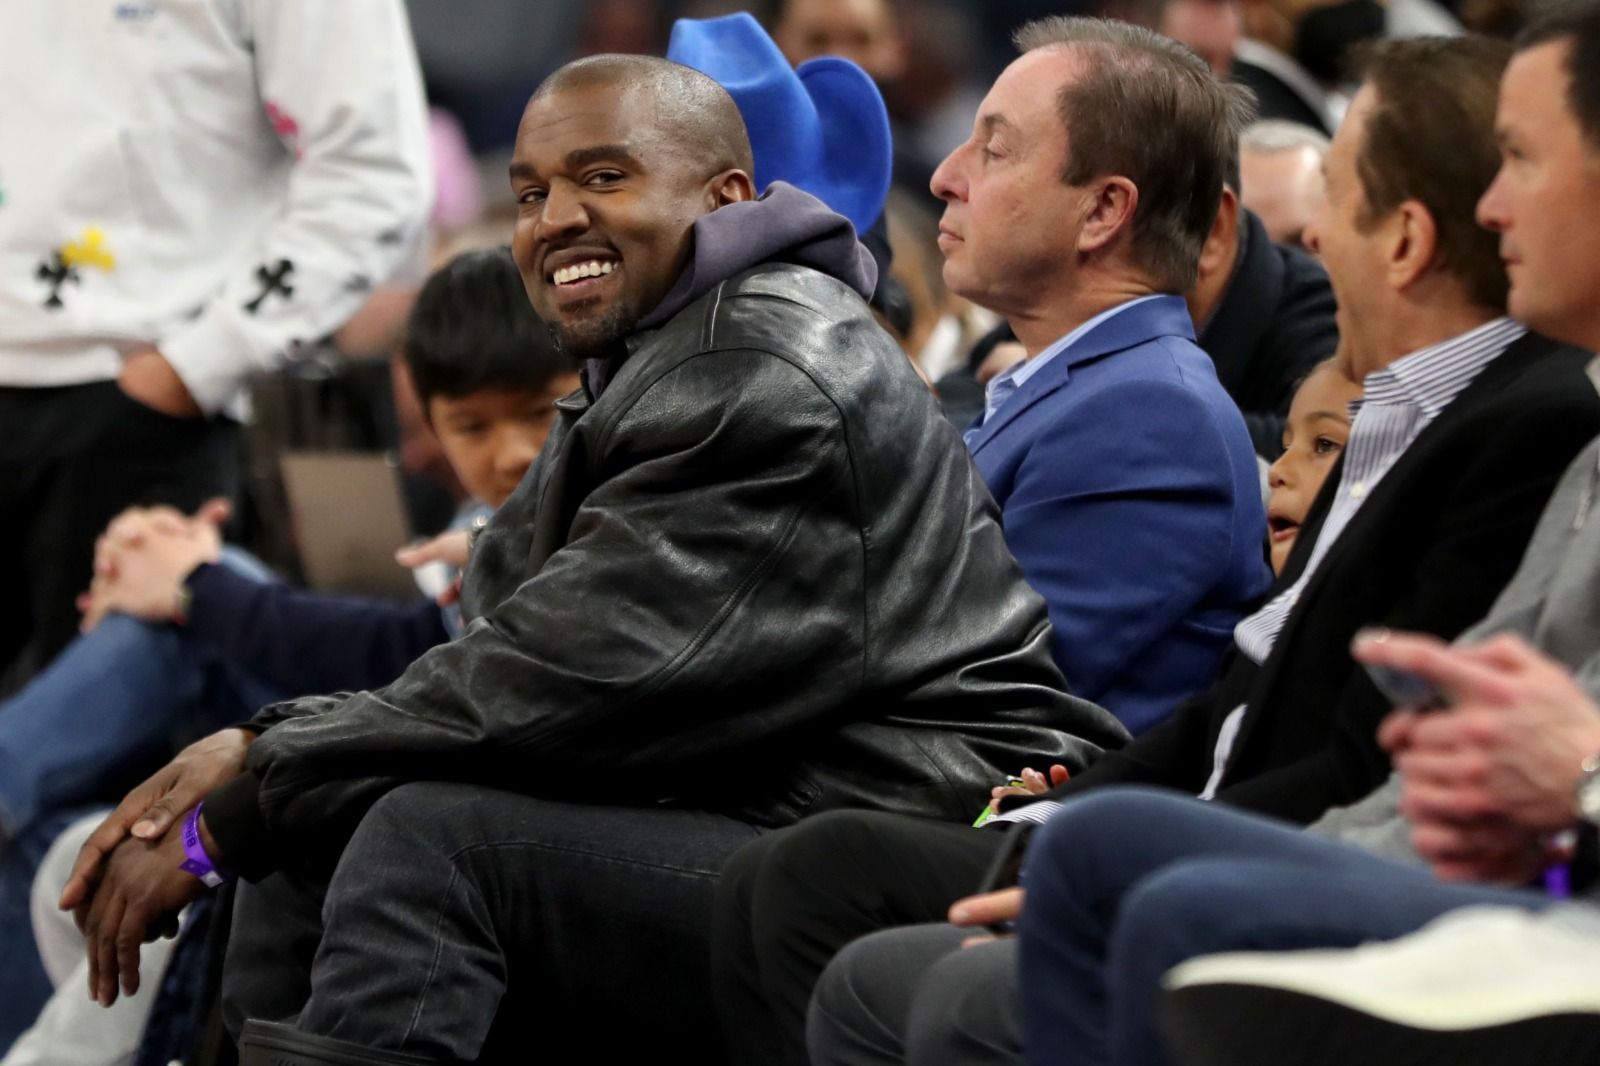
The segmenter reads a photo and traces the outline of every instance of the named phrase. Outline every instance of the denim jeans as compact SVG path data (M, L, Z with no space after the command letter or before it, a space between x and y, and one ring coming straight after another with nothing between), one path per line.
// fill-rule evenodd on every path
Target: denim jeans
M432 1055L451 1061L648 1061L666 1057L713 1064L721 1058L709 994L709 933L715 881L725 858L760 831L734 819L703 811L561 803L463 784L417 783L396 788L371 807L346 847L324 894L316 884L279 874L256 885L240 885L224 977L224 1003L231 1029L246 1017L295 1022L303 1030L372 1047Z
M245 719L283 694L246 674L206 644L169 625L155 625L112 614L89 634L78 638L24 688L0 706L0 938L6 960L0 967L0 1050L8 1047L33 1020L53 990L35 948L28 908L30 885L40 860L58 833L89 806L120 800L122 792L156 769L179 744Z
M1452 909L1480 903L1542 908L1550 901L1538 892L1439 882L1424 867L1394 862L1279 822L1180 795L1141 788L1116 788L1085 794L1069 803L1030 839L1023 875L1028 898L1019 926L1018 972L1026 1059L1031 1064L1153 1066L1170 1062L1156 1028L1161 977L1187 958L1224 951L1343 947L1404 936Z

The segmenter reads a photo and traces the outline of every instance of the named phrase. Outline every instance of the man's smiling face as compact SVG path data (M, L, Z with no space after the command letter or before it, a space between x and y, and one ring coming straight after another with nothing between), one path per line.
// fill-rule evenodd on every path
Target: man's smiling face
M659 304L682 271L692 250L692 223L717 205L706 178L670 135L671 124L659 121L658 104L648 93L603 83L555 89L531 101L521 121L511 168L512 185L519 207L512 249L531 302L565 353L576 360L603 355Z

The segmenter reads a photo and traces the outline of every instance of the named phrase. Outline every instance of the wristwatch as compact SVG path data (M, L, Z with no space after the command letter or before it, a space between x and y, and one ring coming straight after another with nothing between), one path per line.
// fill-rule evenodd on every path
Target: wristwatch
M1581 818L1585 821L1600 827L1600 752L1583 759L1581 771L1575 790L1578 809Z

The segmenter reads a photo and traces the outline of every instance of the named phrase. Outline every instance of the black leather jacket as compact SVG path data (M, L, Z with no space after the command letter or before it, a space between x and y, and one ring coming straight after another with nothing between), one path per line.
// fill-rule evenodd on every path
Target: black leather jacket
M454 778L558 798L694 806L777 826L823 808L855 806L970 820L1005 773L1060 760L1075 771L1127 735L1108 712L1070 695L1050 656L1046 612L1005 547L995 509L958 435L860 298L840 281L804 266L765 264L722 283L662 326L628 338L629 354L596 401L582 390L559 402L559 421L537 463L481 536L465 578L464 605L471 622L463 638L431 651L380 692L300 700L266 709L249 761L256 798L272 837L351 821L384 789L406 778Z

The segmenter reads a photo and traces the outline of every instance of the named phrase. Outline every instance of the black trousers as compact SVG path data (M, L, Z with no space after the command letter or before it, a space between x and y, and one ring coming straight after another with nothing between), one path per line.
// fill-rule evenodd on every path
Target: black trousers
M560 803L463 784L415 783L386 793L366 814L326 883L277 875L239 890L223 980L224 1015L235 1032L245 1018L290 1022L304 1031L379 1049L428 1055L447 1062L524 1063L684 1061L713 1066L721 1057L709 992L709 932L715 880L727 858L760 831L730 817L701 811Z
M76 634L78 617L74 601L90 582L94 543L112 518L127 506L165 503L189 512L210 496L233 496L237 490L240 427L229 418L188 419L166 416L127 397L114 381L66 387L34 388L0 387L0 587L14 591L6 610L0 612L0 695L13 690L51 659Z
M819 815L745 845L729 860L718 888L712 935L713 997L733 1066L808 1066L805 1038L806 1011L819 976L835 954L857 937L893 926L943 921L952 902L976 891L1002 839L1002 833L878 812L844 811Z

